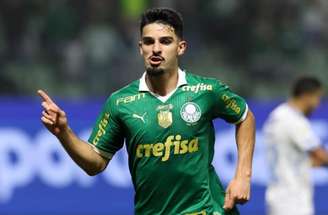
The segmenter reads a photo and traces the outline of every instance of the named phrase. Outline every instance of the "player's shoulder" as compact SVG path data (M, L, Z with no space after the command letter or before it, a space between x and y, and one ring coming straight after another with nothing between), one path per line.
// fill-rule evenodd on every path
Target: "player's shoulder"
M298 111L294 109L286 102L280 104L275 108L273 109L272 114L273 115L277 117L279 117L285 119L290 118L304 120L303 118L304 118L302 114Z
M284 124L288 126L293 126L305 125L305 127L308 123L308 121L305 116L298 111L289 106L288 103L285 102L278 105L278 106L273 109L269 116L274 122L279 122L280 124Z
M217 79L218 78L204 76L196 74L186 71L186 79L189 85L190 84L206 83L209 84L218 84L222 83L221 81Z
M188 89L192 91L194 87L196 91L200 91L196 89L201 89L201 91L211 92L223 89L227 87L223 82L216 78L199 75L186 71L186 80L188 84L188 85L182 88L188 91Z
M127 85L113 92L109 95L107 99L107 103L116 103L117 105L117 101L121 99L127 98L131 96L134 96L139 94L139 80L134 80L136 81L133 81Z
M285 120L294 116L290 115L292 114L287 104L286 103L282 103L280 104L273 108L274 109L270 112L269 117L270 118L274 119L274 121L280 120L285 121L287 121Z

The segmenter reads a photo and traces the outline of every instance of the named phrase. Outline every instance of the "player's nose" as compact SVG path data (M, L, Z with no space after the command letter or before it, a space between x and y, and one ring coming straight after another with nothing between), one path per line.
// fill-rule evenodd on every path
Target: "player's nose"
M152 50L154 54L158 54L161 53L161 46L159 42L155 42L153 45Z

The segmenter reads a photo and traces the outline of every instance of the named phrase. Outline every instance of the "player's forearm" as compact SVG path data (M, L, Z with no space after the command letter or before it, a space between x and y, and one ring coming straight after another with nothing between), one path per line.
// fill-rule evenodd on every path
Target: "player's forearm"
M310 156L312 163L313 166L315 167L324 166L328 166L328 151L321 147L318 148L310 152Z
M328 152L324 149L322 149L322 153L320 158L322 159L320 159L322 162L322 166L324 166L328 167Z
M106 166L107 164L107 160L106 160L93 150L91 145L78 138L70 128L68 127L66 130L59 135L57 137L67 152L74 161L76 163L89 175L95 175L102 171Z
M255 141L255 119L253 113L249 110L247 117L243 122L237 125L236 130L236 139L238 151L238 160L237 167L235 175L235 178L249 179L250 180L252 172L252 163Z

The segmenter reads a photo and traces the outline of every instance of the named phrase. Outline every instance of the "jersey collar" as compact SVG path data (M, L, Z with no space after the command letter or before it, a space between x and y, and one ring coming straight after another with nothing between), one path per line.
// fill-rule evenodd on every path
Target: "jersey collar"
M178 69L178 82L176 88L177 88L183 85L186 85L187 83L186 79L186 75L185 71L182 71L179 67ZM145 71L140 79L139 86L139 91L146 91L151 92L146 83L146 73Z

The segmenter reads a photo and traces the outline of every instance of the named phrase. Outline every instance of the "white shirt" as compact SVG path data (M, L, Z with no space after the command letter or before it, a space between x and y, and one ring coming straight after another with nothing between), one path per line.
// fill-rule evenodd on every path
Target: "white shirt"
M293 215L314 214L312 199L313 195L313 190L310 178L310 172L311 164L308 152L320 145L320 141L311 128L309 120L303 114L286 103L284 103L273 110L268 119L264 125L264 140L266 144L268 162L272 176L267 188L266 197L266 201L269 207L269 214L286 214Z

